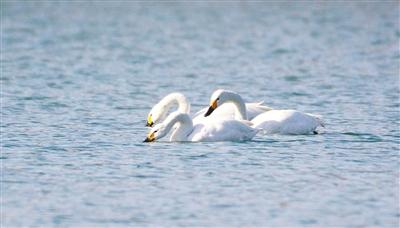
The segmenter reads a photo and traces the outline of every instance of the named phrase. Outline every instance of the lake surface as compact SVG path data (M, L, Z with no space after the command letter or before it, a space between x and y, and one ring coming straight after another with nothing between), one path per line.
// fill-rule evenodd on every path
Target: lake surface
M144 3L112 2L90 3L1 1L1 34L1 219L3 227L20 226L195 226L360 226L399 227L399 207L400 94L399 87L399 2L372 3L247 3ZM285 136L257 136L250 142L186 143L142 143L149 128L144 127L147 113L156 102L170 92L179 91L185 94L192 103L192 111L208 106L210 94L218 87L239 92L248 101L264 101L267 105L280 109L294 109L322 115L326 123L319 135Z

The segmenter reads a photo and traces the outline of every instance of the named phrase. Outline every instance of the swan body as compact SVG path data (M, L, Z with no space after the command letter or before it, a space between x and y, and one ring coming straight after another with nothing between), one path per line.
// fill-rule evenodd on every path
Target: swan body
M321 118L314 115L293 110L272 110L260 114L251 120L254 128L259 128L263 129L263 132L269 134L308 134L315 131L318 126L324 126ZM230 103L234 104L239 114L239 119L247 119L247 115L243 100L239 94L231 91L219 89L212 94L211 99L210 106L205 116L209 115L221 105L225 103Z
M189 114L190 112L190 104L186 97L183 94L176 92L169 94L162 99L152 108L148 115L147 122L146 126L153 126L153 124L161 123L166 118L168 114L175 105L179 106L177 111ZM213 113L212 118L223 119L234 119L238 115L236 107L232 104L226 103ZM271 108L267 106L263 105L262 101L257 103L246 103L245 106L249 117L252 118L264 112L271 110ZM193 123L196 124L205 121L204 115L208 109L206 107L198 112L193 116Z
M267 113L263 113L254 118L252 121L254 127L263 129L263 132L267 134L308 134L315 131L318 126L324 126L321 120L317 117L311 114L304 113L294 110L273 110Z
M193 125L192 120L188 114L176 111L170 114L163 122L156 125L151 129L146 138L145 142L149 142L154 141L165 136L173 129L171 136L169 141L174 141L183 142L187 141L191 142L218 141L245 141L250 140L257 134L258 130L253 128L242 122L237 120L221 120L211 119L206 122ZM174 126L176 126L174 130Z

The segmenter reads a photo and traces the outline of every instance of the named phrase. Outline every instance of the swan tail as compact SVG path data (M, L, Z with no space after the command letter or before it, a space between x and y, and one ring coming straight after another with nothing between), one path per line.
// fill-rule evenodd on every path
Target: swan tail
M268 106L264 105L264 101L260 101L258 102L250 103L255 107L261 111L263 111L264 112L273 110L274 109Z

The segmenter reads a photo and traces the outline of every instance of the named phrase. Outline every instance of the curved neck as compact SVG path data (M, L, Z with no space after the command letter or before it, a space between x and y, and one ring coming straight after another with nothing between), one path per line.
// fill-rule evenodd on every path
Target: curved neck
M190 113L190 105L188 101L184 95L180 93L171 93L164 97L159 103L163 108L164 106L164 112L167 113L175 103L178 105L178 111L182 113Z
M247 113L245 103L241 96L238 94L231 92L227 92L227 97L226 101L228 102L232 102L235 106L238 113L241 119L246 120L247 120Z
M168 132L172 129L174 125L178 125L171 135L170 140L171 141L188 141L188 137L191 132L192 132L193 128L193 123L189 115L185 113L181 113L175 112L169 116L166 121L167 121L166 129Z

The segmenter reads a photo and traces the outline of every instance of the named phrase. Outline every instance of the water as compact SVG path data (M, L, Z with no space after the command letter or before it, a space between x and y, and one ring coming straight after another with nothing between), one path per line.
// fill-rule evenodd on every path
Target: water
M186 225L217 226L399 226L399 142L400 138L399 91L399 2L329 3L197 3L177 4L112 2L90 3L2 1L1 6L1 50L1 154L2 226L109 226L144 225L171 226ZM326 126L319 135L293 136L258 136L251 142L187 143L142 143L148 129L144 127L147 113L154 103L173 90L183 92L192 103L192 110L196 111L208 104L209 96L217 87L239 92L248 101L263 101L274 108L291 108L324 116Z

